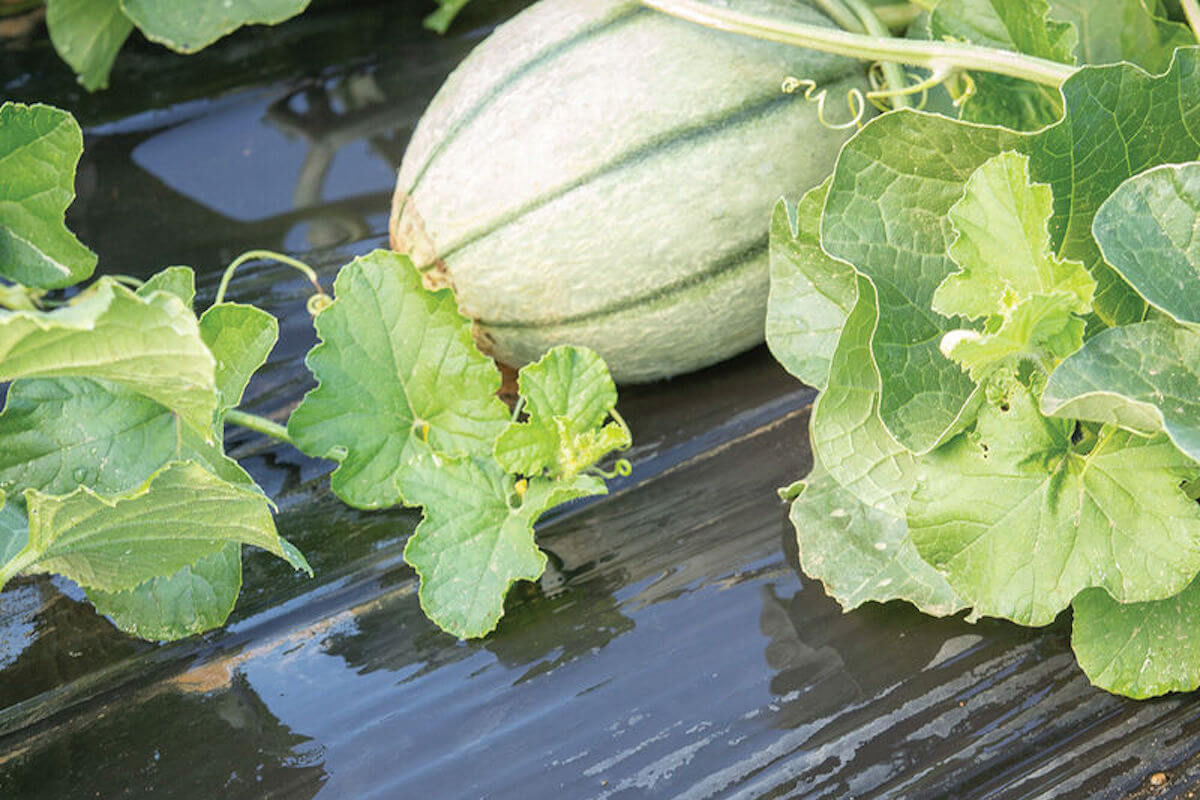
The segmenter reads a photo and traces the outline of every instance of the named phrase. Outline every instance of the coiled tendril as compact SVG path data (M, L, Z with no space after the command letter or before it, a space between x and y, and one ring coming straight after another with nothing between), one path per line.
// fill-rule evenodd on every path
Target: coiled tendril
M802 79L791 76L784 79L781 88L786 94L793 94L803 89L804 101L817 103L817 117L820 123L831 130L846 130L852 128L861 128L865 113L865 101L863 93L857 88L851 88L846 94L847 104L852 116L847 122L839 123L830 122L825 115L825 107L828 96L828 89L819 89L815 80L808 78Z
M946 84L956 107L960 106L974 94L975 84L968 73L947 65L937 66L926 78L917 73L907 72L904 77L914 82L898 87L889 87L880 63L876 61L867 73L871 89L865 93L857 88L850 88L846 94L846 101L852 118L843 123L835 123L828 120L825 113L829 90L818 87L816 80L790 76L784 79L781 88L784 93L792 94L803 90L803 100L817 104L817 117L821 124L832 130L843 130L862 127L868 102L879 110L885 112L892 110L893 106L888 103L889 98L904 96L920 95L920 100L916 107L922 110L927 103L929 90L937 86Z

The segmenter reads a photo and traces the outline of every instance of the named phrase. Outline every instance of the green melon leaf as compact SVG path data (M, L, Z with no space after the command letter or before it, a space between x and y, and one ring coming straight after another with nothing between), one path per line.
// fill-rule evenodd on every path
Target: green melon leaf
M304 11L311 0L119 0L122 10L147 38L182 53L195 53L242 26L257 24L278 24Z
M101 278L87 293L70 306L50 312L0 312L0 383L20 378L81 376L115 382L176 412L193 429L210 434L217 401L213 357L203 342L195 317L176 296L158 291L144 299L109 278Z
M1072 646L1079 663L1091 682L1102 689L1136 699L1142 699L1172 692L1191 692L1200 686L1200 639L1195 634L1200 622L1200 580L1195 580L1179 594L1163 600L1139 603L1118 603L1102 589L1089 589L1075 598Z
M947 276L935 291L931 306L942 315L986 320L984 331L956 330L944 335L940 347L946 356L958 362L977 383L984 380L991 372L1015 360L1032 359L1042 364L1053 364L1082 346L1085 322L1073 315L1089 313L1096 283L1081 263L1060 259L1051 252L1047 224L1052 214L1053 198L1048 185L1030 183L1027 156L1009 151L988 160L975 171L965 185L964 195L947 213L956 235L948 253L960 270Z
M427 616L441 628L461 638L481 637L493 629L502 615L504 596L516 580L536 580L545 569L546 557L535 545L533 524L549 508L575 498L606 493L603 480L582 474L569 481L553 481L542 478L532 478L521 496L513 479L491 460L466 458L448 459L427 455L417 458L399 477L400 489L408 504L424 506L424 518L406 545L403 557L420 575L419 600Z
M31 489L24 493L29 523L29 537L26 547L0 570L0 579L5 580L17 572L49 572L61 574L86 588L120 593L154 578L168 576L222 550L227 542L249 543L281 557L298 569L312 572L300 553L276 534L269 501L258 491L224 481L194 462L172 462L152 476L144 485L130 492L106 497L84 486L67 495L48 495Z
M991 320L983 333L970 330L957 330L946 334L941 343L942 352L949 358L959 363L976 382L983 382L998 370L1015 362L1030 360L1048 368L1082 347L1086 322L1073 314L1078 298L1068 294L1060 292L1048 295L1039 294L1024 300L1017 301Z
M828 188L828 180L805 194L796 206L780 199L773 213L770 231L769 257L771 285L768 300L766 324L766 341L774 357L792 374L810 386L824 390L828 379L831 359L842 328L857 298L856 277L852 267L829 257L820 247L819 234L820 218Z
M1019 135L999 129L979 127L937 116L901 111L874 119L845 144L834 173L822 220L822 245L833 256L848 262L871 280L876 290L879 316L869 346L883 380L878 414L901 445L917 453L929 450L951 435L976 387L973 381L937 349L943 336L964 324L936 313L931 306L933 295L941 281L956 268L946 251L953 235L946 213L960 199L966 179L987 159L1014 146Z
M518 385L528 417L526 421L510 423L495 441L494 456L505 471L532 477L546 474L551 478L572 478L614 450L627 448L630 444L629 432L616 422L605 423L617 403L617 391L604 361L588 348L560 346L552 349L538 361L523 367L518 375Z
M147 640L170 641L211 630L224 624L235 606L242 584L241 544L229 541L214 554L204 557L169 576L152 578L131 590L119 592L107 592L94 588L86 590L87 596L98 612L109 617L120 630Z
M1051 375L1042 395L1042 411L1055 416L1108 423L1146 434L1165 432L1179 449L1195 460L1200 461L1200 331L1163 320L1152 321L1102 331L1086 343L1081 350L1061 363Z
M1074 26L1067 23L1050 21L1050 3L1046 0L941 0L930 15L930 30L935 40L947 37L993 48L1015 51L1067 64L1075 62L1073 52L1078 40Z
M925 452L952 435L973 395L974 383L937 350L943 335L964 325L932 311L931 302L936 287L956 268L947 251L954 235L946 214L962 194L965 182L978 165L1010 149L1029 155L1032 181L1050 184L1055 204L1049 226L1052 251L1061 259L1083 262L1098 284L1092 307L1107 325L1141 321L1146 303L1102 258L1090 229L1099 205L1127 178L1159 163L1193 161L1200 152L1200 110L1199 49L1181 48L1167 75L1153 77L1130 65L1082 68L1064 83L1064 120L1040 132L1021 134L906 110L876 118L845 144L834 173L822 220L822 242L826 252L849 263L872 280L878 292L879 322L871 346L884 381L880 404L880 417L900 442L915 452Z
M805 573L823 583L827 592L848 612L867 602L885 602L897 599L909 602L924 612L936 616L952 614L964 608L945 579L919 556L909 537L905 517L865 504L837 483L817 461L805 481L803 491L791 505L790 518L798 537L801 565Z
M251 377L266 361L278 338L279 325L274 316L254 306L232 303L222 303L211 307L201 316L199 322L200 334L216 361L215 380L222 411L236 407L240 402Z
M1104 261L1090 229L1097 209L1122 182L1148 168L1166 162L1189 161L1200 155L1200 111L1195 103L1200 99L1200 83L1190 79L1200 61L1200 49L1181 49L1168 74L1152 77L1128 65L1082 69L1063 85L1068 119L1030 138L1031 172L1034 180L1052 184L1055 211L1050 224L1051 236L1060 257L1084 263L1098 283L1092 307L1105 324L1113 326L1140 321L1146 313L1145 301ZM1149 127L1128 128L1123 121L1141 116Z
M305 360L319 382L292 414L288 424L289 435L304 453L341 462L331 477L334 493L353 507L382 508L402 502L396 482L408 463L426 452L491 457L494 442L510 418L497 394L501 377L492 363L474 346L470 321L459 314L453 294L448 288L432 293L423 288L420 276L407 257L387 251L376 251L343 267L335 282L335 301L315 318L320 341Z
M102 495L118 494L139 487L170 460L195 461L226 481L259 493L257 485L215 442L210 443L179 421L179 417L164 407L111 383L77 378L21 380L10 386L5 410L0 416L0 439L7 445L0 453L0 487L7 487L17 499L25 489L36 489L45 494L66 495L84 484ZM157 577L122 592L86 591L92 603L124 632L154 640L175 639L220 626L232 611L241 585L241 545L227 542L220 551L168 576ZM0 513L0 529L7 514L24 530L25 520L14 501ZM15 556L15 551L0 559L0 565ZM27 540L22 533L18 550Z
M1200 239L1200 212L1200 163L1165 165L1146 171L1127 180L1105 201L1095 215L1093 233L1106 261L1152 305L1178 321L1200 324Z
M833 480L864 506L891 516L902 516L915 480L914 456L891 435L879 417L881 377L870 349L871 336L877 322L876 293L868 280L858 277L857 302L847 319L832 357L828 386L815 401L811 422L811 438L814 455Z
M0 487L14 496L14 503L27 488L47 494L63 495L85 485L102 494L119 494L141 485L170 460L188 460L204 464L208 470L231 483L254 487L252 479L213 442L207 442L202 435L181 424L178 416L163 406L112 383L77 378L21 380L11 385L0 423Z
M962 197L946 213L956 235L947 252L959 270L946 276L933 295L932 308L947 317L960 315L974 320L1007 312L1012 300L1023 301L1042 294L1063 293L1071 303L1069 310L1079 314L1089 313L1096 284L1081 263L1060 259L1051 250L1047 225L1053 211L1053 197L1049 185L1030 182L1028 156L1010 151L989 159L968 178Z
M28 527L26 519L13 502L6 502L5 492L0 491L0 564L8 563L26 546L28 539Z
M1108 428L1087 452L1071 442L1075 422L1042 417L1029 390L1014 383L1005 402L982 407L973 433L964 434L922 459L919 478L908 508L909 531L920 555L945 575L959 597L973 608L972 617L995 616L1034 626L1049 624L1084 588L1101 587L1124 603L1163 599L1183 590L1200 569L1200 507L1180 490L1181 483L1200 475L1200 468L1163 436L1147 438Z
M1075 64L1074 50L1077 42L1076 30L1069 24L1049 20L1050 6L1047 0L941 0L930 15L929 26L932 40L952 39L995 48L1015 51L1066 64ZM1003 125L1020 130L1035 130L1057 119L1062 111L1062 99L1057 89L987 72L971 72L977 88L976 95L962 106L962 118L974 122Z
M1072 24L1078 32L1078 41L1074 52L1080 64L1113 64L1125 60L1152 72L1161 72L1167 69L1176 48L1196 45L1196 40L1186 25L1159 18L1149 11L1144 0L1050 0L1051 18Z
M0 278L40 289L64 288L91 276L97 261L96 255L81 243L65 226L64 214L74 197L75 168L82 152L82 133L74 118L67 112L45 105L29 106L8 102L0 106L0 158L4 163L4 180L0 182Z
M59 55L77 73L79 82L89 91L106 88L111 70L117 55L133 28L133 24L122 10L120 0L47 0L46 23L51 41Z
M189 310L193 310L196 292L195 285L195 273L190 267L174 266L165 268L152 276L134 292L140 297L145 298L158 291L163 291L178 297Z

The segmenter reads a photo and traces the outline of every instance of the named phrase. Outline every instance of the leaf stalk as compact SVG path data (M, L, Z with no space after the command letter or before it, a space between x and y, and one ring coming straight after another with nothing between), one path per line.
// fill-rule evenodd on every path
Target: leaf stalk
M268 436L294 446L294 443L287 431L286 427L264 417L237 409L232 409L225 413L225 423L236 425Z
M269 250L258 249L245 252L228 265L223 275L218 288L214 304L219 304L223 302L233 275L242 264L252 260L273 260L291 267L302 273L315 288L318 296L325 297L325 293L319 282L316 272L307 264L290 256Z
M892 109L910 107L906 91L907 81L903 68L896 62L881 61L880 65L887 87L887 94L883 95L889 102ZM852 11L856 14L861 22L866 34L886 39L890 37L890 32L864 0L844 0ZM873 95L878 96L878 93L870 93L868 99Z

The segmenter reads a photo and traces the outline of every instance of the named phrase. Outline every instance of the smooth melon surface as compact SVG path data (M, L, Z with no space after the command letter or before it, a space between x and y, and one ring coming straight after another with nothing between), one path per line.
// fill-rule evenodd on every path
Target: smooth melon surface
M811 77L828 89L833 109L851 86L865 86L861 65L846 59L704 29L624 0L543 0L501 27L469 56L444 84L415 131L399 173L392 223L393 246L449 280L464 312L477 320L484 345L503 362L523 364L560 342L590 346L606 358L619 382L642 381L690 371L738 353L762 340L768 284L767 233L771 207L780 195L796 196L828 175L847 131L835 131L817 121L815 105L779 89L785 76ZM792 0L741 0L732 6L812 23L829 24L820 14Z

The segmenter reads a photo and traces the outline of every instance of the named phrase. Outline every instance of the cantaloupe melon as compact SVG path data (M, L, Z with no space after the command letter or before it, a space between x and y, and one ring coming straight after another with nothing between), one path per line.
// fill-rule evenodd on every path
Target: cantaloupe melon
M812 78L829 91L832 110L850 87L865 87L864 67L852 60L707 29L651 10L631 0L542 0L497 29L448 77L415 130L400 168L391 221L392 247L410 254L432 284L451 284L463 312L476 320L479 343L502 362L520 366L558 343L586 345L604 356L618 382L638 382L687 372L736 354L762 341L768 288L767 233L771 209L780 194L796 197L829 174L839 148L850 132L834 130L818 121L816 105L780 90L785 76ZM728 0L735 8L813 23L832 24L798 0Z

